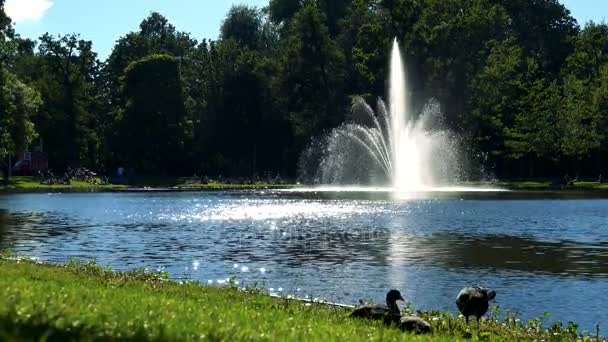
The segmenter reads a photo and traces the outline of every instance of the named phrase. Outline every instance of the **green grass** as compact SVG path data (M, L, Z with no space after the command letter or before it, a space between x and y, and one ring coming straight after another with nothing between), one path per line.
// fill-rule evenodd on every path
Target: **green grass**
M603 183L601 184L597 182L587 181L576 182L573 186L557 187L552 186L550 181L514 181L510 182L499 182L495 185L507 189L518 190L581 190L608 190L608 183Z
M391 327L385 327L379 322L349 319L347 309L268 296L254 289L242 290L233 285L222 288L189 283L181 284L169 281L162 275L143 272L116 273L91 263L72 262L65 266L53 266L4 256L0 260L0 340L7 341L35 340L48 341L90 340L157 340L170 341L193 340L256 340L279 341L291 340L350 341L444 341L465 340L468 331L472 332L472 340L513 341L534 340L555 341L594 340L594 338L577 336L574 324L568 327L554 326L551 331L541 328L542 320L534 320L524 324L512 316L505 320L490 318L482 322L479 336L474 324L467 328L463 318L440 312L424 313L423 317L434 325L434 334L429 336L409 335Z
M110 184L108 185L93 185L86 182L72 181L70 185L45 185L41 184L32 177L28 176L15 176L10 179L8 187L0 184L0 190L12 192L60 191L118 191L133 188L169 188L179 190L215 190L232 189L239 190L269 188L277 189L282 188L292 188L297 185L281 184L276 184L261 182L250 184L229 184L217 182L212 182L208 184L188 184L188 177L143 177L136 182L134 186Z
M0 189L4 189L10 191L34 191L41 190L39 191L47 190L51 191L70 190L75 190L116 189L127 188L123 185L93 185L86 182L72 181L70 185L44 185L30 176L16 176L10 178L8 186L1 185Z
M215 181L212 181L207 184L189 183L190 177L169 177L149 176L139 177L134 186L141 187L168 188L197 189L243 189L276 188L292 188L298 186L294 184L280 184L265 182L257 182L250 184L233 184Z

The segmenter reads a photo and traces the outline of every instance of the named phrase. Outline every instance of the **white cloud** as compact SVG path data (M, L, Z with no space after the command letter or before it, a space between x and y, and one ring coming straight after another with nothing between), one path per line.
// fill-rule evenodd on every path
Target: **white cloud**
M53 6L53 2L49 0L6 0L5 5L5 11L9 17L13 20L14 23L19 23L29 21L39 21L48 9Z

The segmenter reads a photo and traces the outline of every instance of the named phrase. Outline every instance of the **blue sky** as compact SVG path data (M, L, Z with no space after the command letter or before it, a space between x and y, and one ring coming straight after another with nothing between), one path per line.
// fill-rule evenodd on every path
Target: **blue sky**
M77 32L84 38L93 41L95 50L99 53L100 58L105 58L110 52L116 40L128 32L136 30L141 20L153 11L158 11L167 17L179 30L189 32L197 39L217 37L220 24L230 6L234 3L243 3L261 7L267 4L269 0L99 0L6 0L5 9L16 23L17 32L26 37L36 38L46 32L57 34ZM608 18L608 0L561 0L571 11L581 25L590 20L602 21Z

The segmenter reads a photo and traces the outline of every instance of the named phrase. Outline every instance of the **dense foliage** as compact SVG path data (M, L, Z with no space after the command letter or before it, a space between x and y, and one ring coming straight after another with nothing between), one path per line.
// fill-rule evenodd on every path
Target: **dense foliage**
M262 9L241 5L232 7L222 24L219 40L196 40L187 33L178 31L162 14L153 13L142 21L139 30L120 37L107 61L99 61L91 42L76 35L54 36L46 34L34 41L16 35L2 9L0 15L0 160L42 139L53 169L61 170L69 166L82 166L102 171L122 165L141 174L174 175L206 174L239 177L270 174L296 178L298 158L313 138L321 136L348 119L350 99L357 94L369 99L385 95L388 53L395 36L405 52L414 108L420 108L432 97L440 103L448 125L464 139L470 157L480 162L500 178L597 177L608 170L608 135L608 25L589 22L582 28L558 0L272 0Z

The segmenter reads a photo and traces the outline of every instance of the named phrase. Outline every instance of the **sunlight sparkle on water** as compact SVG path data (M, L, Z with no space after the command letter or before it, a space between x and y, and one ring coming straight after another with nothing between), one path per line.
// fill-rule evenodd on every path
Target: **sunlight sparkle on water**
M259 201L246 200L236 202L228 203L204 209L194 207L185 212L170 214L163 214L159 215L159 219L168 219L174 221L220 221L233 220L237 221L246 220L261 220L294 219L298 217L319 218L330 217L334 219L348 218L353 215L367 214L382 209L355 203L345 203L337 201L333 202L311 201L294 201L290 200L278 201L271 201L263 200ZM270 230L274 227L270 225Z
M510 190L490 187L478 187L461 185L463 186L430 187L421 187L414 190L406 190L396 187L376 187L354 186L325 186L305 188L282 189L276 191L283 192L290 192L294 193L303 192L303 193L310 192L334 192L338 193L343 192L370 192L405 193L428 192L435 192L439 193L446 192L464 192L462 193L471 192L506 192Z

